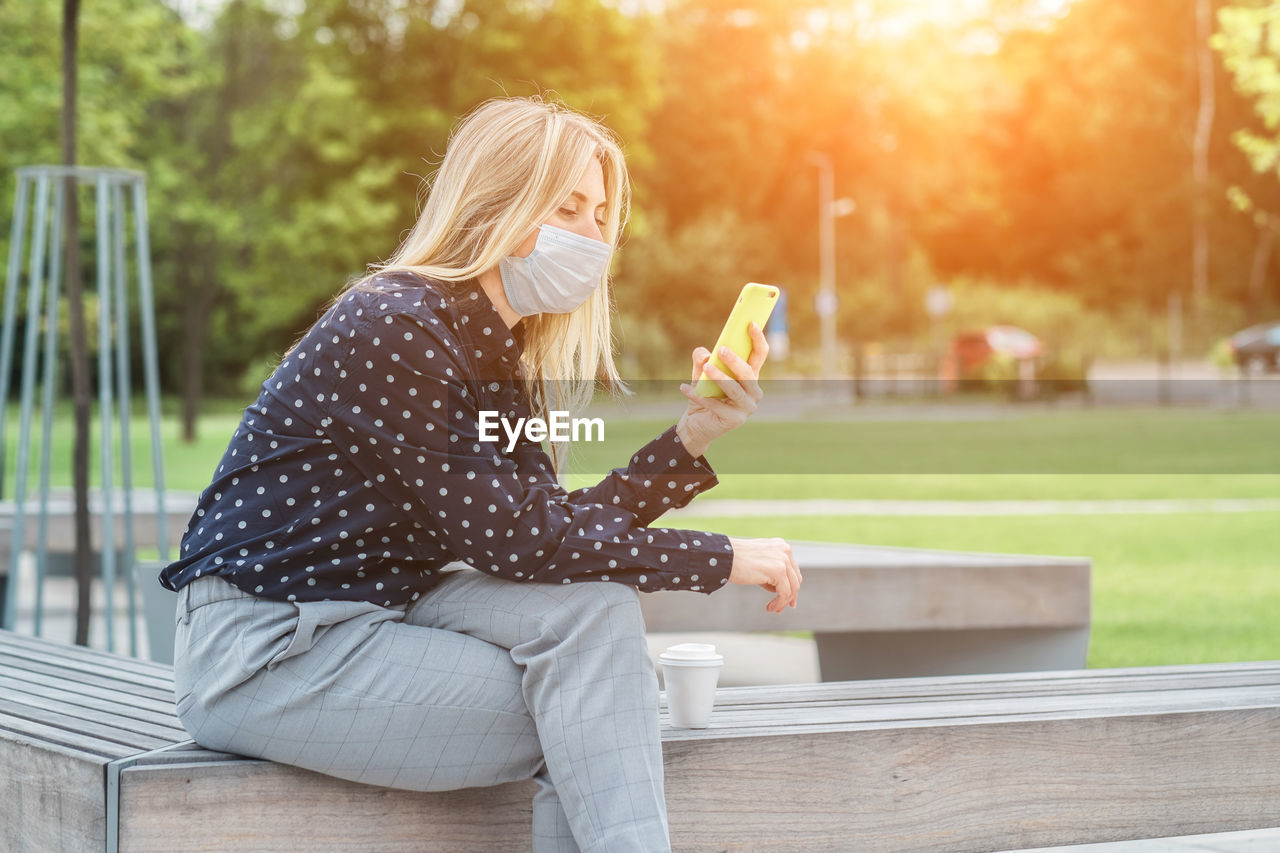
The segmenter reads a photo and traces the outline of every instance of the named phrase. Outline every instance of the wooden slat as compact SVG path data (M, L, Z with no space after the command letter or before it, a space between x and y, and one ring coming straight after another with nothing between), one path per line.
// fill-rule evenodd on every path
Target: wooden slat
M132 733L148 737L170 738L178 736L184 732L174 713L164 717L153 715L153 719L148 719L115 703L105 703L107 707L95 707L82 703L71 703L60 697L52 697L24 689L20 686L0 693L7 705L8 714L21 715L31 719L42 720L52 714L57 719L79 720L110 728L122 733ZM0 678L0 687L12 679Z
M122 714L156 722L173 718L175 714L174 700L143 697L117 690L112 690L74 682L43 674L26 671L19 673L11 669L1 669L0 674L0 692L8 689L60 699L70 705L103 709L116 708Z
M15 737L22 737L33 743L45 743L52 749L67 749L82 754L95 756L101 766L112 760L138 754L145 750L132 743L123 743L117 739L100 737L23 717L0 714L0 742Z
M39 673L62 680L69 684L87 684L106 689L129 693L160 701L174 699L172 685L162 687L139 685L108 670L98 673L89 671L73 670L39 661L17 658L0 652L0 668L16 677L23 677L19 673L30 672Z
M1138 715L1172 715L1274 708L1280 705L1275 688L1249 688L1223 695L1189 692L1179 701L1173 698L1128 694L1120 698L1128 701L1091 707L1074 702L1068 697L1024 703L1002 702L998 700L917 709L908 704L852 709L827 708L821 709L790 708L767 711L715 711L706 729L674 730L668 740L703 740L720 738L769 736L784 733L815 732L844 732L945 725L987 725L1025 720L1069 721L1097 718L1119 718ZM660 712L660 720L668 722L667 714Z
M0 648L9 647L16 651L21 650L44 659L59 658L109 666L113 669L159 680L172 679L172 666L139 658L110 653L77 645L22 634L6 630L0 630Z
M141 685L156 687L163 687L172 683L173 671L171 666L157 665L138 666L139 660L89 649L86 653L76 653L71 646L58 647L50 642L51 648L46 649L36 645L10 642L0 645L0 655L13 658L27 658L62 667L70 671L93 672L107 670L120 677Z
M106 722L96 722L82 717L34 707L16 702L7 697L0 697L0 721L7 726L15 726L24 720L39 724L52 729L58 729L121 744L124 748L132 748L133 753L156 748L185 738L170 735L168 731L161 735L132 731L119 727L114 720Z
M812 707L828 704L870 704L900 701L924 702L949 701L964 697L1007 696L1055 696L1065 693L1078 694L1280 685L1280 663L1242 665L1209 665L1153 667L1148 670L1091 670L975 676L957 676L793 685L778 685L718 688L716 708L803 704ZM665 691L660 694L665 705Z
M63 678L73 680L81 678L108 679L120 689L132 692L142 692L162 695L173 690L173 679L172 672L164 679L123 672L110 666L110 662L89 662L40 657L18 653L11 649L2 649L0 653L0 667L10 666L28 668L42 667L41 671L60 673Z
M0 745L4 742L22 743L28 746L45 748L69 758L101 765L112 759L113 755L98 748L105 747L115 751L120 745L86 738L75 744L68 744L46 740L43 735L50 730L46 727L40 727L23 720L0 719Z

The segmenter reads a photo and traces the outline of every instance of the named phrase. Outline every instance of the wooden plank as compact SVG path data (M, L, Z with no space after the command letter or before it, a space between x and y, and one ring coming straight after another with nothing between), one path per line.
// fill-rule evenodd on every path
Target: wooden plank
M1090 719L1071 722L1029 721L1001 725L888 729L838 734L804 734L754 741L748 749L734 739L664 743L673 848L684 851L741 850L747 851L842 850L913 851L947 853L1111 841L1267 827L1280 820L1280 715L1273 708L1238 712ZM761 779L768 779L768 809L761 809Z
M773 707L802 707L815 708L826 706L851 707L909 702L916 706L964 699L1057 697L1062 695L1103 696L1134 692L1148 693L1192 689L1230 689L1244 687L1268 687L1280 683L1280 674L1275 676L1233 680L1216 683L1194 683L1185 688L1175 683L1165 682L1149 687L1141 683L1126 682L1110 687L1104 683L1089 684L1076 691L1048 685L1037 687L1029 685L1021 689L1001 690L959 690L952 692L904 691L880 694L849 691L844 695L799 695L787 692L769 694L753 694L747 697L735 696L729 688L718 689L715 706L719 710L738 708L749 710ZM662 704L666 705L666 692L660 692ZM835 684L852 684L847 681Z
M7 672L13 677L21 678L25 672L40 673L57 679L69 684L87 684L110 690L125 692L131 691L138 695L157 700L174 700L172 685L161 687L137 684L107 670L97 673L89 671L72 670L38 661L15 658L0 652L0 668Z
M109 666L121 672L128 672L155 679L172 679L173 666L128 656L110 653L73 644L30 636L7 630L0 630L0 648L8 648L17 653L25 653L49 660L56 658Z
M71 682L39 673L23 672L19 674L9 669L0 669L0 691L12 690L57 698L71 705L104 709L117 708L120 713L157 722L173 718L176 713L173 699L162 700L134 695L121 690L109 690L94 686Z
M36 708L16 702L7 697L0 697L0 722L7 726L18 727L24 720L47 727L90 736L104 741L118 743L125 747L131 748L134 753L159 747L185 738L172 736L167 733L160 735L134 731L119 727L115 721L99 722L51 710Z
M169 853L174 849L175 827L181 825L183 837L199 839L200 850L274 853L295 848L302 838L308 851L440 851L450 853L527 853L531 845L531 801L536 784L529 780L492 787L430 793L406 791L348 782L301 769L267 762L241 761L212 764L173 764L129 767L121 771L120 842L121 853Z
M934 725L838 732L791 732L747 739L734 735L663 742L673 849L684 851L896 850L947 853L1215 832L1277 825L1280 809L1280 711L1265 709L1091 717L1074 720L1023 720L987 725ZM312 850L433 850L454 852L527 850L532 783L431 794L356 785L267 762L226 761L129 768L122 772L121 850L165 850L179 820L210 850L276 850L305 834ZM767 779L767 807L761 802L763 779Z
M717 689L716 706L804 702L808 704L893 701L907 699L915 701L948 700L963 696L1012 695L1056 695L1063 693L1113 692L1131 690L1186 689L1280 684L1280 661L1162 666L1157 667L1054 671L816 683L810 684L721 687Z
M94 662L84 662L53 659L21 654L10 650L0 650L0 668L14 668L48 672L68 680L95 679L104 686L114 686L119 690L140 691L162 695L173 690L173 674L164 679L154 678L121 671L112 667L110 661Z
M112 759L111 755L97 748L99 746L110 746L114 751L119 749L119 744L102 742L87 738L76 744L66 744L58 742L52 742L43 738L45 729L41 729L25 721L17 721L0 717L0 741L8 741L41 747L74 759L101 765Z
M34 660L61 667L69 671L92 672L109 671L119 677L140 685L162 687L173 682L173 667L139 667L136 660L124 656L90 650L88 654L79 654L69 651L72 647L49 643L49 648L21 643L7 643L0 646L0 654L7 658L13 658Z
M0 829L0 844L7 853L84 853L101 851L105 837L105 797L102 763L74 750L51 747L47 744L21 735L0 730Z
M37 720L52 719L69 719L110 728L120 732L129 732L149 737L172 738L184 732L175 712L161 719L146 719L118 703L107 703L108 707L104 708L68 702L61 698L48 696L21 689L20 684L18 689L7 690L1 694L6 705L6 714L14 714ZM0 678L0 686L9 679ZM13 711L14 708L26 710Z
M116 739L104 738L34 720L0 714L0 740L16 737L24 737L33 742L46 743L52 748L65 748L81 753L95 755L105 764L108 760L134 755L141 751L134 743L123 743Z
M978 628L1068 628L1090 623L1091 562L1087 559L987 554L796 542L792 546L805 577L800 606L777 615L766 612L758 589L729 585L707 598L670 590L640 596L645 622L649 631L765 631L810 630L817 632L872 631L959 630Z
M801 702L746 706L717 707L713 713L720 719L761 720L775 718L785 722L821 721L830 722L980 716L992 714L1089 712L1102 714L1123 713L1130 709L1172 711L1187 708L1252 707L1258 704L1280 704L1280 684L1264 684L1250 686L1149 691L1135 690L1120 692L1018 696L995 694L980 697L966 696L922 702L913 700L884 702L816 704ZM666 711L666 702L660 702L660 712Z

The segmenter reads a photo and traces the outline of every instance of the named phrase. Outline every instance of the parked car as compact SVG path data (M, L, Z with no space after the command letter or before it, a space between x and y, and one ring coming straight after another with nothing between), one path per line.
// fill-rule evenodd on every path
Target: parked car
M963 331L955 335L940 367L940 376L945 390L965 390L998 389L1006 391L1015 398L1024 398L1036 395L1036 380L1046 353L1046 347L1036 336L1021 328L1009 325L994 325Z
M1015 378L1018 373L1005 377L1006 366L1034 360L1045 351L1041 341L1029 332L1018 327L1006 325L994 325L985 328L961 332L954 337L950 353L956 375L961 379L1002 378Z
M1249 373L1276 372L1280 370L1280 321L1255 325L1238 332L1231 336L1228 343L1232 358L1242 371Z

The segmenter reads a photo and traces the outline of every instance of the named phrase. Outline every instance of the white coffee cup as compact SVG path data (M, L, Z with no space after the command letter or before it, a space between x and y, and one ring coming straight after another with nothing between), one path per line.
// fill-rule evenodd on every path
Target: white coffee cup
M659 657L663 672L671 725L676 727L693 728L706 728L714 706L716 684L724 662L723 656L716 653L714 644L684 643L668 647Z

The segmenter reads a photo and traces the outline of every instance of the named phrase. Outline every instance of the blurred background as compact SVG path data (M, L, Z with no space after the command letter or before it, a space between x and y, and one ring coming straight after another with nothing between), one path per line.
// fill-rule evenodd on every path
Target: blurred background
M681 375L693 345L708 343L745 280L776 283L787 291L788 358L775 360L778 375L841 375L886 354L912 355L907 368L959 376L989 326L1014 326L1041 341L1038 370L1064 379L1108 360L1230 359L1221 341L1246 326L1280 318L1280 274L1270 256L1280 203L1274 124L1277 94L1271 5L1190 0L650 0L86 0L80 13L79 163L140 168L148 174L164 387L182 398L189 430L205 396L250 399L273 363L347 279L390 253L414 219L421 178L434 170L456 118L488 97L542 93L602 118L624 138L636 186L635 215L617 266L620 352L628 378ZM0 254L7 251L14 166L58 161L60 2L0 3ZM834 312L835 346L823 355L820 310ZM823 218L833 238L824 267Z
M781 380L859 376L883 383L883 405L843 405L823 389L716 446L722 485L669 523L742 535L986 551L1088 555L1095 561L1092 666L1280 657L1273 616L1280 604L1280 376L1280 261L1271 257L1280 219L1280 2L1195 0L83 0L79 17L77 163L138 169L147 176L168 485L191 499L204 487L244 409L286 349L349 279L390 254L414 220L422 181L437 166L457 118L492 96L543 94L601 118L623 138L635 186L633 218L615 265L618 347L623 375L673 408L638 408L609 421L616 448L584 448L582 486L663 428L685 403L666 380L687 374L690 349L710 344L744 281L778 284L787 299L766 376ZM62 1L0 2L0 257L7 257L17 166L59 162ZM80 205L91 364L97 343L93 205ZM1184 380L1178 393L1144 389L1092 410L1090 389L1169 376ZM1022 386L1028 378L1087 395L1077 410ZM60 399L53 440L58 460L70 459L70 406ZM1039 403L958 393L992 379ZM797 443L834 462L813 470L794 464ZM60 461L53 485L71 481Z

